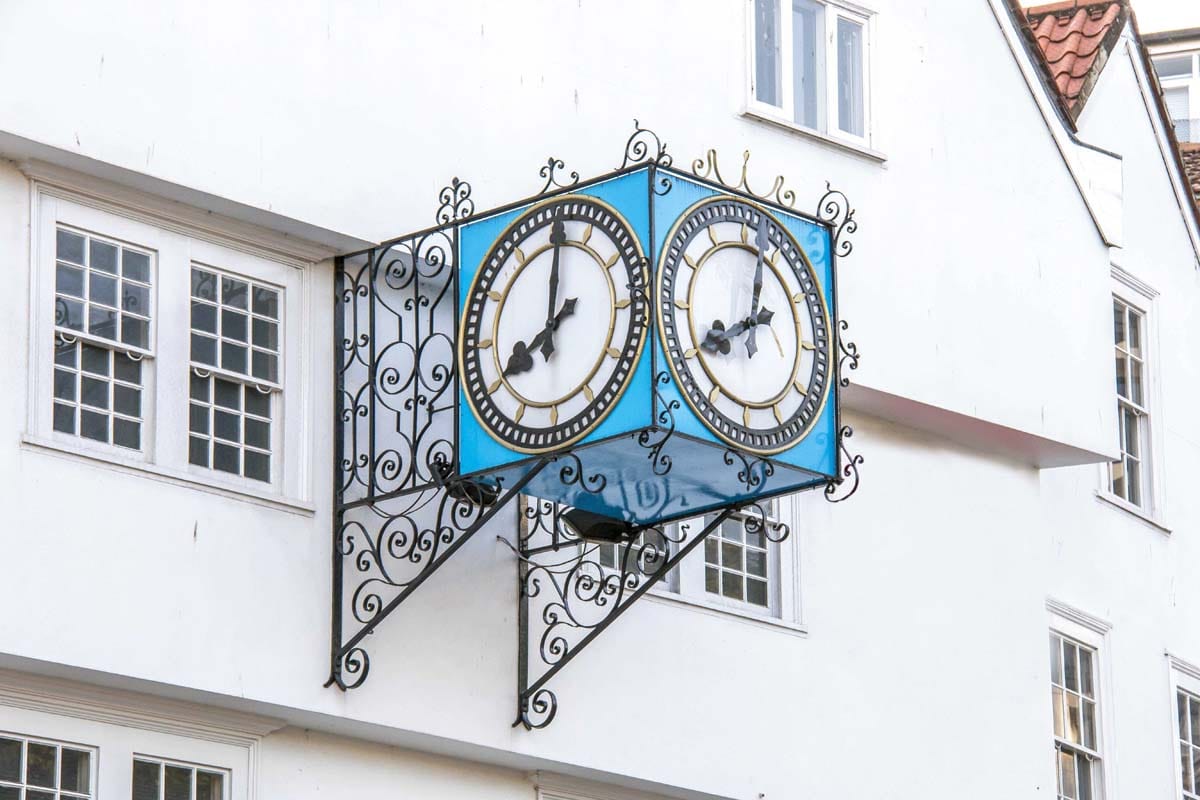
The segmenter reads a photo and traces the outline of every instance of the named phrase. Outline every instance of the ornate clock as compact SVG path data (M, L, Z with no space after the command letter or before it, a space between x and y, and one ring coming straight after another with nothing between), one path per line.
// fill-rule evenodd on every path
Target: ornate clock
M497 238L474 276L463 307L459 344L460 376L466 400L482 428L507 448L524 453L541 453L566 447L592 432L616 405L634 372L647 335L649 303L645 260L638 239L622 216L609 205L591 196L569 195L535 205L513 221Z
M792 234L766 210L746 200L725 196L707 199L689 208L670 232L661 257L656 294L659 330L671 372L689 405L716 437L739 449L764 455L778 453L798 443L820 416L830 387L831 353L830 315L815 271Z

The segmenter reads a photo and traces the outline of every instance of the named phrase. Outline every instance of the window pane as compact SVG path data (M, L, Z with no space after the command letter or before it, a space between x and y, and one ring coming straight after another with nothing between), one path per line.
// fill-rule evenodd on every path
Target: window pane
M20 780L20 769L22 744L19 740L0 738L0 780L16 782Z
M193 333L191 336L191 360L203 364L214 366L217 364L217 344L215 339Z
M1188 55L1160 58L1153 61L1154 67L1160 78L1187 76L1192 75L1192 55Z
M1059 756L1059 775L1061 791L1062 796L1066 798L1076 798L1076 781L1074 757L1069 751L1060 751Z
M749 603L760 606L765 607L769 605L768 601L767 584L763 581L746 578L746 585L747 594L746 598Z
M59 297L55 300L55 325L73 330L82 331L84 326L84 306L81 301Z
M133 775L132 800L159 800L160 765L156 763L134 760Z
M1184 791L1193 792L1194 788L1193 777L1191 771L1191 762L1188 745L1184 743L1180 743L1180 763L1181 779Z
M712 594L720 594L720 585L719 570L708 566L705 571L705 591Z
M146 320L130 316L122 315L121 341L126 344L145 349L149 344L149 328Z
M839 129L857 136L863 136L865 132L863 85L863 25L839 16L837 30L838 52L838 91Z
M1141 487L1140 462L1128 457L1125 461L1126 466L1125 470L1126 484L1126 498L1129 502L1141 506Z
M77 297L83 298L84 272L80 269L59 262L56 266L56 293Z
M127 355L119 354L114 354L114 376L119 380L141 386L141 362Z
M117 282L115 278L104 275L98 272L91 271L89 281L89 298L92 302L99 303L111 307L117 307Z
M204 467L209 467L208 454L208 440L195 437L189 437L189 463Z
M108 442L108 416L82 409L80 417L80 432L83 437L103 442Z
M1128 312L1129 319L1128 323L1129 349L1130 354L1140 358L1142 356L1141 339L1141 334L1142 316L1131 309Z
M218 470L240 475L239 462L239 453L238 449L229 445L220 443L214 443L213 450L213 468Z
M21 800L21 790L15 787L0 786L0 800Z
M140 449L140 423L120 418L113 418L113 443L119 446L136 450Z
M1057 687L1052 687L1052 696L1054 727L1054 735L1059 738L1064 738L1063 692L1061 688Z
M245 408L247 412L260 417L269 418L270 414L270 394L261 392L252 387L245 387Z
M1189 720L1192 745L1200 745L1200 704L1195 699L1191 699L1188 703L1189 711Z
M76 234L59 229L56 234L56 254L58 259L73 262L80 265L84 264L84 238Z
M1125 307L1119 301L1114 301L1113 313L1114 319L1114 327L1115 343L1117 347L1128 350L1128 345L1126 338Z
M196 800L222 800L223 796L223 776L219 774L199 771L196 778L197 795Z
M81 793L86 793L90 791L90 754L86 752L64 748L61 752L60 777L60 788L64 790Z
M54 372L54 381L53 392L54 398L70 401L75 401L76 381L75 372L57 369Z
M235 372L244 373L248 372L247 363L247 351L246 347L226 341L221 342L221 364L222 368Z
M742 576L728 571L722 571L722 594L726 597L739 600L743 599L743 580Z
M189 430L194 433L207 434L209 430L209 410L207 406L199 405L194 403L190 405L189 416Z
M1096 725L1095 714L1095 703L1085 700L1082 703L1083 718L1082 723L1082 742L1084 746L1092 749L1096 749L1095 725Z
M192 284L191 293L193 297L206 300L213 302L217 302L217 279L215 274L201 269L193 268L191 273L192 279Z
M1065 739L1074 744L1082 744L1082 726L1080 700L1078 696L1071 692L1067 692L1065 696L1066 700L1066 732Z
M1188 703L1188 696L1182 692L1177 692L1177 717L1179 728L1179 738L1185 742L1189 741L1189 726Z
M113 245L93 239L90 244L90 266L92 270L99 270L113 275L117 274L117 248Z
M781 106L780 0L755 0L755 95L757 100L775 106Z
M124 250L122 254L123 275L127 278L145 283L150 283L150 268L148 255L128 250Z
M1061 640L1052 634L1049 641L1050 649L1051 671L1052 683L1062 685L1061 654Z
M235 410L239 409L241 396L240 385L226 380L215 379L215 400L217 405L227 408Z
M149 288L144 286L126 281L121 284L121 306L122 310L134 312L143 315L149 315Z
M1092 763L1085 758L1077 758L1078 780L1078 796L1079 800L1093 800L1092 781Z
M278 301L278 292L268 289L260 287L254 288L253 306L252 310L256 314L268 317L277 320L279 316Z
M269 424L258 420L250 419L246 419L244 429L244 440L245 444L265 450L270 448L270 428Z
M741 554L742 550L737 544L722 543L721 548L721 557L722 565L728 568L742 570L742 565Z
M258 347L270 350L278 350L278 323L256 318L253 323L253 344Z
M100 409L108 409L109 393L107 381L97 379L85 375L82 379L81 394L81 402L85 405Z
M1086 697L1094 697L1093 676L1093 664L1091 652L1080 648L1079 650L1081 691Z
M266 353L261 351L255 350L252 357L252 372L254 377L273 382L277 382L278 378L277 355Z
M248 341L248 319L246 314L230 309L223 309L222 314L222 328L221 333L223 337L243 342Z
M192 770L187 768L166 766L165 771L165 800L191 800L191 794Z
M25 800L55 800L55 794L51 792L38 791L30 789L26 791Z
M197 301L192 301L191 308L191 328L209 333L214 335L217 333L216 310L216 306Z
M73 407L55 402L53 412L53 426L54 430L65 433L71 434L75 434L75 411Z
M248 307L247 297L248 291L248 287L245 282L227 277L223 277L221 283L222 289L221 302L225 305L244 310Z
M56 786L56 775L57 771L56 756L56 747L30 742L27 745L26 768L26 781L27 785L51 788Z
M819 110L824 78L822 46L824 21L822 7L807 0L793 0L793 97L795 122L815 129L820 127Z
M1077 648L1072 644L1068 642L1064 642L1064 686L1068 689L1074 691L1079 691L1077 672Z
M103 348L92 346L85 343L82 347L82 367L83 371L106 377L109 375L109 351Z
M270 460L268 455L247 449L244 453L244 469L245 477L266 482L270 482Z
M88 313L88 332L94 335L115 340L117 336L117 315L115 311L96 306L89 306Z

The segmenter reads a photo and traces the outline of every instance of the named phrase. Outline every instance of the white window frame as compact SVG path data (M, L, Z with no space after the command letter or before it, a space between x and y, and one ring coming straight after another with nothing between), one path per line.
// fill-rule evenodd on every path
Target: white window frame
M60 179L50 181L31 175L30 310L30 375L25 446L65 453L127 472L147 473L178 483L291 511L313 513L310 418L313 400L313 337L308 320L311 302L313 262L259 245L252 236L260 231L231 223L228 234L218 226L200 227L184 216L172 216L167 201L81 178L77 184ZM151 354L143 358L143 411L142 450L137 452L52 430L55 229L59 224L134 244L153 253L152 278ZM272 443L270 484L188 464L188 402L190 311L190 271L193 263L213 265L229 275L242 276L282 289L280 378L282 391L273 393L271 438ZM270 243L279 237L263 230L261 240Z
M98 771L98 749L95 745L81 742L66 741L28 734L19 730L0 729L0 737L11 739L20 740L24 743L22 763L26 765L27 774L28 748L29 743L57 747L60 751L56 764L55 784L61 783L61 749L65 748L89 753L89 790L86 795L69 792L61 797L94 800L98 797L97 779ZM0 780L0 787L9 788L20 787L26 790L42 791L42 787L30 786L26 773L18 784ZM43 790L54 795L65 790L58 788Z
M1042 642L1048 642L1049 634L1056 634L1084 645L1094 652L1094 693L1097 704L1096 734L1098 759L1096 800L1104 800L1114 785L1116 751L1112 709L1114 696L1111 657L1111 624L1105 620L1054 598L1045 601L1049 619ZM1057 797L1058 749L1054 744L1053 709L1050 701L1052 685L1047 647L1044 643L1041 648L1044 676L1047 741L1051 756L1048 761L1051 784L1055 788L1051 795Z
M1189 120L1200 120L1200 51L1196 50L1193 45L1181 50L1156 50L1150 55L1157 76L1157 61L1167 59L1185 57L1190 57L1192 66L1191 74L1164 78L1158 77L1159 83L1164 92L1171 89L1184 88L1188 89ZM1200 130L1192 130L1189 140L1193 142L1200 142ZM1195 124L1200 129L1200 121Z
M1188 796L1183 793L1184 789L1180 766L1180 729L1177 711L1177 694L1181 692L1200 698L1200 666L1167 652L1166 656L1168 664L1169 680L1169 691L1170 727L1172 747L1172 757L1170 761L1174 777L1175 797L1187 800ZM1200 796L1200 792L1196 792L1191 796Z
M257 716L37 675L0 669L0 716L4 721L4 730L22 738L64 743L88 743L79 749L93 749L93 799L108 800L131 798L133 760L137 756L225 773L224 800L258 800L258 765L262 738L283 727L283 722Z
M190 796L196 799L197 777L200 771L218 774L222 777L222 791L220 800L230 800L232 785L231 769L216 765L202 764L134 751L130 760L130 770L134 769L134 762L155 763L159 768L159 797L154 800L161 800L165 795L165 771L168 766L190 770L191 774Z
M681 561L677 568L650 592L648 596L701 611L782 628L798 633L806 633L802 612L800 574L801 554L799 514L800 495L792 495L765 502L764 507L775 506L771 519L789 526L789 537L780 543L768 543L769 563L770 604L767 608L709 593L705 588L705 564L704 545L700 544ZM697 532L712 516L688 521Z
M781 64L781 104L777 106L758 100L756 93L756 37L755 0L747 0L746 102L745 113L817 139L851 149L881 161L887 158L877 150L878 135L872 99L874 79L873 58L876 40L876 12L862 5L838 0L810 0L813 4L824 7L823 63L824 77L824 98L818 109L818 125L814 127L797 122L794 107L793 28L791 24L791 0L779 0L781 8L781 28L779 40L779 52ZM838 122L837 93L837 21L840 17L861 25L863 30L863 135L859 136L841 129Z
M1113 493L1111 481L1111 463L1100 464L1100 479L1097 496L1111 505L1128 512L1163 533L1169 533L1170 529L1165 521L1163 504L1165 479L1162 459L1161 424L1156 415L1162 407L1160 382L1157 356L1160 342L1157 307L1159 292L1121 267L1114 264L1112 270L1110 308L1115 299L1143 314L1143 408L1146 414L1142 424L1143 443L1142 470L1142 505L1136 505ZM1115 351L1110 310L1107 316L1109 335L1106 342L1111 366ZM1116 389L1116 377L1113 371L1112 396L1119 406L1120 401ZM1119 437L1120 419L1116 417L1114 435ZM1124 443L1118 442L1118 453Z

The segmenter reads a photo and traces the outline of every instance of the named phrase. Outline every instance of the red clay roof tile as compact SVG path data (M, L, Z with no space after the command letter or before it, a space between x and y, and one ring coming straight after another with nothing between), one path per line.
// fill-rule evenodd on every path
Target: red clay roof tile
M1107 0L1100 2L1085 2L1081 0L1068 0L1051 4L1027 8L1023 11L1064 108L1073 120L1077 119L1120 33L1127 11L1125 0Z

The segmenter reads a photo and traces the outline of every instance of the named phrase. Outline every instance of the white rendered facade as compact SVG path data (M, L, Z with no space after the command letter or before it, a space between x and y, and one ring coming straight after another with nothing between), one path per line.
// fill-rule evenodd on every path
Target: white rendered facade
M1063 127L1001 0L944 3L856 2L845 9L868 31L863 136L805 129L762 108L753 93L753 3L748 1L541 3L296 4L286 12L239 3L77 5L10 3L1 9L0 227L8 289L0 305L0 467L8 516L0 531L0 735L92 752L91 797L128 798L137 757L220 773L227 799L340 797L557 798L1056 797L1049 632L1095 650L1098 774L1106 798L1181 797L1176 690L1200 691L1200 594L1186 565L1200 559L1195 358L1199 240L1130 31L1124 33L1072 134ZM634 116L663 136L681 168L715 146L732 174L749 148L751 181L783 173L810 209L829 180L852 199L861 228L839 276L840 308L865 356L844 404L865 462L862 488L849 503L831 507L817 493L781 505L794 533L777 569L781 600L767 617L662 592L638 604L557 679L560 715L545 731L513 730L516 589L512 554L494 539L516 525L506 514L475 538L371 636L372 676L348 694L321 687L328 674L332 427L332 255L430 224L439 188L456 175L471 180L480 209L537 191L537 169L551 153L585 176L614 168ZM62 227L155 253L154 351L145 355L141 455L56 432L53 419L55 233ZM189 459L189 274L195 264L282 292L280 370L269 416L269 480L207 470ZM1111 496L1107 462L1118 457L1112 314L1114 295L1145 314L1145 502L1138 508Z

